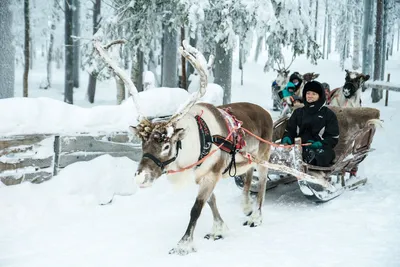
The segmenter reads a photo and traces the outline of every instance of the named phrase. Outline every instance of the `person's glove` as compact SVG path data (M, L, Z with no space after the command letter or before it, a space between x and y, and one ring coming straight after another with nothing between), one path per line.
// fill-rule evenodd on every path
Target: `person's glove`
M281 144L287 144L291 145L292 143L291 139L290 138L286 136L286 137L283 138L281 142Z
M322 148L322 143L319 141L308 140L307 143L311 143L310 147L309 145L308 147L314 149Z

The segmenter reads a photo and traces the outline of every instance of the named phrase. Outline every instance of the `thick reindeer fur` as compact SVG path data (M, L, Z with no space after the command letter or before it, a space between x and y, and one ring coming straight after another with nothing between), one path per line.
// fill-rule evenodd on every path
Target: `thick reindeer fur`
M130 127L131 131L142 139L142 147L143 155L135 175L136 182L142 187L148 187L166 171L169 177L176 181L184 178L189 179L194 175L195 182L199 185L199 191L191 210L189 223L185 233L177 245L170 253L182 255L195 251L193 244L193 233L204 204L208 203L212 211L213 217L213 226L211 232L205 236L216 240L222 238L226 227L218 211L213 191L218 181L223 177L227 177L229 172L223 176L224 171L230 163L232 155L217 149L216 145L212 145L212 151L199 167L197 163L200 156L205 150L201 149L199 130L199 124L203 132L212 135L228 136L228 131L225 120L218 108L213 105L203 103L199 104L198 100L205 94L207 85L207 76L204 56L196 49L185 39L178 51L189 61L199 74L200 87L198 92L191 95L187 102L170 118L164 121L149 121L146 117L141 115L139 125ZM261 187L257 197L257 205L254 213L251 204L249 189L254 164L238 152L235 156L237 175L247 173L243 198L243 210L248 217L244 225L257 226L262 222L262 209L267 178L267 168L263 166L258 166ZM269 113L261 107L250 103L235 103L219 107L223 108L230 108L230 112L239 120L243 122L243 126L255 134L266 140L272 141L273 122ZM118 67L97 39L93 41L97 50L104 59L127 84L135 103L138 107L137 89L124 70ZM265 161L269 161L270 145L259 141L253 137L245 135L244 140L246 144L241 152L247 152ZM191 169L191 170L170 174L184 169ZM205 142L207 146L210 142ZM191 167L193 164L198 166Z
M184 254L194 251L192 243L195 224L206 201L212 209L214 221L211 233L206 236L206 238L218 239L223 237L223 231L226 227L217 209L216 200L213 190L220 179L230 174L221 174L230 162L231 156L221 149L207 158L199 167L194 169L195 182L199 185L199 191L194 205L191 212L191 217L187 230L177 246L169 253ZM200 103L194 105L173 127L177 129L184 128L184 136L181 140L182 147L176 160L167 166L167 170L178 170L197 162L200 152L200 143L197 123L194 116L199 114L208 126L211 134L225 136L229 135L223 115L215 106L205 103ZM268 169L263 166L258 166L261 188L257 197L255 210L253 211L249 190L252 177L254 164L238 153L236 159L237 175L247 173L246 184L243 193L243 211L248 217L244 224L253 227L262 223L262 208L264 200ZM231 103L217 108L230 108L232 114L239 120L243 122L242 126L266 140L272 141L273 122L269 113L260 106L249 103ZM259 141L251 136L245 135L246 146L242 150L264 160L269 161L270 145ZM138 175L142 172L152 173L144 178L143 184L150 183L161 175L161 171L155 173L156 165L150 160L144 158L139 162ZM169 154L163 158L155 154L157 143L153 141L154 148L148 147L144 139L144 151L152 153L164 160L175 155L175 150L171 150ZM167 175L174 180L188 179L188 171ZM163 132L162 125L154 125L154 129ZM217 145L213 145L212 150L217 149Z

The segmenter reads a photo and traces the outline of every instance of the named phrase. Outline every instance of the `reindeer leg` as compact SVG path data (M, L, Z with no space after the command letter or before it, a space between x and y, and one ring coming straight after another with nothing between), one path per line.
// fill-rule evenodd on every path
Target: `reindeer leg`
M267 179L268 168L264 167L266 166L259 165L258 168L259 178L259 182L260 186L259 191L257 195L257 200L256 204L257 204L255 212L252 213L250 218L243 224L245 225L250 225L250 227L255 227L261 225L262 221L262 209L265 197L265 194Z
M253 211L252 204L252 200L250 196L250 189L251 183L253 178L254 168L251 168L246 172L245 177L244 185L242 195L242 204L241 202L242 209L245 215L250 217Z
M204 238L208 239L212 238L214 240L218 240L223 238L225 233L227 229L226 225L220 215L217 207L216 202L215 194L213 192L207 202L209 205L212 211L213 217L213 226L210 234L207 234Z
M211 194L215 187L216 183L219 180L214 177L205 177L200 180L199 185L200 186L198 194L194 204L191 210L189 223L186 232L178 243L177 246L169 251L170 254L187 255L188 253L195 252L196 250L193 245L193 234L198 218L200 217L201 211L207 199L209 199Z

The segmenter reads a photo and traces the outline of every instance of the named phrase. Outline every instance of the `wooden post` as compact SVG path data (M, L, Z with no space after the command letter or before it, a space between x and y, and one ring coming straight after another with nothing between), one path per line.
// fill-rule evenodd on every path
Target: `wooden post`
M389 90L386 90L385 102L385 106L388 106L388 100L389 94ZM387 82L390 82L390 73L388 73L387 78Z

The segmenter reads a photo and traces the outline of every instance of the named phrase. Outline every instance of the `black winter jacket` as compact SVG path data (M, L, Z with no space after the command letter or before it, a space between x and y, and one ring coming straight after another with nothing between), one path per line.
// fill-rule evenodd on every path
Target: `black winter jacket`
M327 106L322 106L317 112L311 113L307 112L305 107L296 109L291 116L289 120L283 137L289 137L294 144L294 137L301 137L303 143L307 143L308 140L319 141L323 144L323 148L326 149L330 148L333 149L337 145L339 137L339 130L338 121L336 116L333 111L326 107Z

